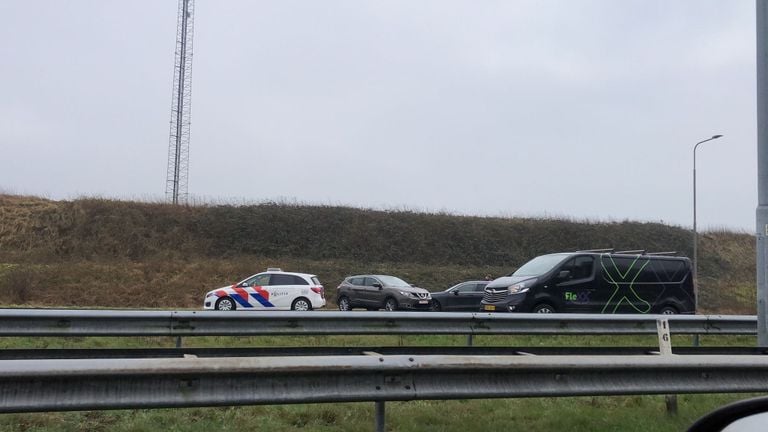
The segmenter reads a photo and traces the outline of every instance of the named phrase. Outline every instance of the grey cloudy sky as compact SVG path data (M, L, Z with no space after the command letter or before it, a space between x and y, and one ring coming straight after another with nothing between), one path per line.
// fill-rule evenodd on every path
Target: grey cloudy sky
M701 146L697 153L699 227L754 231L756 196L755 21L754 0L586 0L476 1L424 0L224 1L196 0L189 194L202 199L228 202L281 199L382 208L402 208L486 215L571 217L580 219L661 221L690 227L692 220L692 147L697 142L719 132L726 137ZM165 188L177 1L55 0L27 1L0 0L0 191L66 199L85 196L162 200Z

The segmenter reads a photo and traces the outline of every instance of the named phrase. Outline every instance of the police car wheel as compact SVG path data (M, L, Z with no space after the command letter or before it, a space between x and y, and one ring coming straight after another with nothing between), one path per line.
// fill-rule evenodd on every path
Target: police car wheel
M348 297L340 297L338 301L338 307L340 311L349 311L351 310L351 306L350 301Z
M236 307L234 301L229 297L223 297L216 302L215 308L216 310L225 311L229 311L236 310Z
M393 311L397 310L398 306L398 305L397 301L393 298L389 297L390 298L387 298L384 305L384 309L387 311Z
M553 307L547 304L538 304L533 310L534 313L554 313L555 311Z
M297 311L307 311L311 310L311 306L310 301L304 298L297 298L299 299L294 300L293 305L292 303L291 309Z

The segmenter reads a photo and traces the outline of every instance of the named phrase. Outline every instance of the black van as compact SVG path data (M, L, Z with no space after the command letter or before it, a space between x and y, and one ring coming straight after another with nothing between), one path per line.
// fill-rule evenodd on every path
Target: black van
M690 259L681 257L647 254L574 252L544 255L534 258L509 276L498 278L486 286L480 310L488 312L524 312L547 313L561 312L613 314L618 313L695 314L695 304Z

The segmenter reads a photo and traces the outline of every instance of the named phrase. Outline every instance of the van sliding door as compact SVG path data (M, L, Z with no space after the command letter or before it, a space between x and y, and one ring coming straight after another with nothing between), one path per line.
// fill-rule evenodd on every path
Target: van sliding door
M647 282L648 274L651 273L650 259L641 255L633 256L612 256L607 254L600 257L602 278L601 296L607 296L599 312L604 314L627 313L650 313L651 305L655 298L649 291L649 287Z

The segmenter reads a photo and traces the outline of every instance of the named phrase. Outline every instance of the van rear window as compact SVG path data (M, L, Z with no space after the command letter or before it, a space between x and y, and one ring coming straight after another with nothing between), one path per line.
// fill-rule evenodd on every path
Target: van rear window
M652 259L645 257L602 257L602 264L610 281L618 283L681 283L687 274L686 267L683 261L677 260L670 260Z

